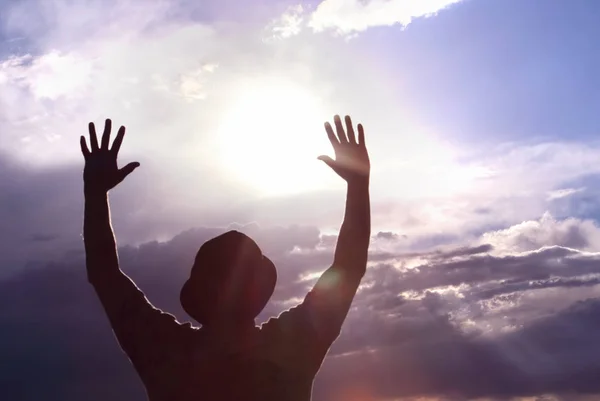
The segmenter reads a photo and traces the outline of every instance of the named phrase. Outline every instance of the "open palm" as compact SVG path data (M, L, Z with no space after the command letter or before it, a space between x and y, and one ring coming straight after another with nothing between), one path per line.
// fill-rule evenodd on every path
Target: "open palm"
M117 156L124 138L125 132L125 127L121 126L113 143L112 148L109 147L112 123L108 118L105 123L105 127L100 146L99 147L94 123L89 123L89 131L91 151L88 147L84 135L80 139L81 150L85 159L84 178L85 192L107 192L118 184L136 168L140 165L138 162L133 162L120 169L117 167Z
M358 123L358 141L355 134L350 116L345 116L346 130L344 128L340 117L336 115L334 119L336 134L329 122L325 122L325 129L335 152L335 160L328 156L320 156L319 159L323 161L329 166L341 177L348 182L363 179L368 179L370 172L370 163L368 154L365 143L364 133L364 129L362 125Z

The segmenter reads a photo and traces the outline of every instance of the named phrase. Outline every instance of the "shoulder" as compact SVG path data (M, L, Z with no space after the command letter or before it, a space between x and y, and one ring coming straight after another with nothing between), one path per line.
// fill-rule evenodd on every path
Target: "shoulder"
M271 318L260 326L260 331L264 337L273 338L284 336L290 336L302 331L310 330L310 322L308 319L306 308L301 304L282 312L276 317Z
M291 370L314 371L319 367L331 344L330 338L325 338L319 329L307 305L301 304L285 311L261 325L260 332L263 348L270 358L278 364L288 366Z
M194 334L198 329L193 327L190 322L180 323L175 316L156 308L152 316L147 317L146 321L139 321L136 331L142 335L135 336L134 342L137 342L137 346L150 352L158 352L165 351L172 352L174 348L182 346L190 339L194 339Z

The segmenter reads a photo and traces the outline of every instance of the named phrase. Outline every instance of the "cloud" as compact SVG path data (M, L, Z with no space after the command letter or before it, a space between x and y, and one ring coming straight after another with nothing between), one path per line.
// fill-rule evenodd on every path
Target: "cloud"
M325 0L317 6L310 19L309 26L316 31L331 29L343 35L364 31L370 27L383 26L389 26L399 24L406 27L415 18L431 16L463 0L368 0L364 1L358 0Z
M301 31L305 23L304 8L300 3L299 5L291 6L280 16L271 22L266 28L271 34L273 39L274 38L286 39L299 34Z
M358 352L341 354L327 359L315 389L318 399L342 400L351 392L360 392L374 400L421 396L444 400L489 398L497 400L511 400L515 397L555 395L560 399L578 399L583 396L598 393L598 387L594 378L600 371L597 360L600 356L594 338L598 330L600 307L598 300L588 300L576 304L554 316L533 322L522 330L492 339L485 339L467 336L456 330L446 318L433 316L422 307L420 320L402 319L364 319L363 323L368 326L368 336L377 333L375 338L356 334L355 341L362 338L364 344L374 340L386 340L385 345L373 346Z
M343 400L351 391L373 400L423 396L464 398L489 397L500 400L517 396L555 394L576 399L579 395L600 393L597 381L592 379L599 371L596 341L600 310L599 254L550 245L532 252L508 252L495 256L490 245L447 247L422 253L391 253L390 242L402 242L403 238L393 233L373 234L371 265L355 300L339 340L334 344L315 385L315 400ZM86 392L100 399L144 399L141 384L115 342L101 308L85 278L83 250L64 255L59 262L27 269L0 282L0 325L3 329L0 350L5 362L0 369L5 394L27 401L48 393L65 401L80 399ZM334 238L311 226L268 226L252 224L191 229L163 242L156 241L119 248L121 264L154 304L176 315L182 321L190 320L178 304L178 292L188 274L196 251L204 241L233 227L251 235L279 268L279 280L274 297L258 321L263 321L296 303L310 289L318 275L332 262ZM22 386L35 376L38 386ZM420 263L407 267L405 261L420 259ZM478 373L482 380L471 380Z
M37 242L48 242L53 241L59 238L59 236L57 235L47 234L43 234L37 233L39 234L34 234L31 236L31 240Z
M55 100L62 96L72 96L86 89L86 85L89 81L92 71L91 63L75 54L63 54L57 51L52 51L36 58L30 55L9 58L1 64L2 77L0 81L5 84L11 84L23 90L30 90L35 99Z
M446 133L432 134L418 126L402 127L395 113L399 100L370 80L361 79L366 75L378 76L377 70L340 49L339 42L297 35L291 48L281 41L265 43L261 40L262 28L251 29L243 25L214 23L182 16L185 10L178 1L150 2L147 7L138 2L108 2L89 0L85 6L67 7L71 3L60 0L48 2L30 0L11 4L4 15L5 29L28 38L29 48L0 62L0 148L28 169L30 176L48 169L81 169L77 140L89 121L100 123L107 117L128 127L128 135L122 151L122 162L138 159L143 165L124 185L135 186L138 191L119 189L123 198L131 198L126 225L141 234L137 241L168 237L189 227L173 221L201 221L211 208L238 203L238 210L227 210L229 220L283 225L299 220L325 228L337 228L343 204L336 193L304 194L296 198L258 199L256 186L236 175L237 168L226 168L223 155L215 145L218 130L231 110L231 99L238 98L240 85L249 77L279 76L320 97L323 111L355 110L371 132L407 132L411 135L373 135L371 152L378 166L372 182L374 225L385 232L402 228L406 247L426 247L536 218L550 208L547 193L562 187L562 183L586 173L597 171L598 149L577 144L552 143L492 149L474 160L468 149L459 152L439 139ZM294 6L289 11L292 23L313 10ZM267 158L270 148L257 146L257 158ZM316 136L323 120L317 118L314 122ZM285 164L281 166L276 177L286 176ZM367 105L376 103L389 106L374 109ZM300 175L298 166L292 165L289 171ZM41 224L40 231L50 231L54 228ZM35 21L24 25L26 17ZM131 236L121 234L128 243Z
M507 229L486 233L481 240L492 245L497 251L522 252L536 250L544 246L557 246L592 251L600 251L600 229L595 221L572 218L557 220L549 213L545 213L539 221L526 221Z
M561 199L585 191L585 188L565 188L567 189L562 189L549 192L548 196L548 200L552 200Z
M47 2L31 0L12 4L6 8L5 29L26 35L29 43L25 54L15 54L0 63L1 110L2 149L20 161L38 167L74 162L78 156L74 146L70 145L85 128L88 121L102 121L108 116L124 123L132 130L144 132L146 140L131 138L128 142L141 150L156 149L160 142L176 142L175 138L186 136L201 119L180 118L196 106L193 102L206 98L209 86L206 77L214 75L218 59L224 54L217 50L221 40L212 28L202 23L177 20L172 15L177 9L177 2L152 1L145 3L91 0L77 6L61 0ZM186 121L186 127L173 123L169 140L159 133L163 126L177 120ZM32 14L28 10L38 10Z
M286 39L300 34L302 30L308 27L314 32L332 30L337 34L345 36L352 36L373 27L400 25L406 28L415 18L430 17L455 4L462 2L462 0L329 0L324 0L318 4L314 11L310 11L310 6L304 6L300 4L291 6L283 13L269 23L265 29L267 33L265 40L270 41L274 39Z
M561 217L575 215L587 218L595 218L598 210L598 198L593 189L596 182L586 182L585 190L573 192L567 196L549 199L548 194L571 183L578 184L582 177L597 177L599 152L596 143L584 144L549 142L532 145L500 145L485 151L485 161L477 155L472 165L435 159L422 164L418 161L407 160L400 172L389 178L383 173L373 185L373 196L385 193L388 201L377 204L377 215L374 220L378 227L386 227L386 222L393 221L409 238L409 243L415 243L435 232L448 238L446 243L459 238L463 240L491 230L511 226L536 219L548 211ZM463 176L463 180L456 180L460 185L439 183L447 178L446 171L453 171L458 177ZM473 169L485 172L481 174L464 175ZM576 160L569 156L571 151L581 156Z
M182 75L180 79L180 90L182 95L189 101L199 100L203 100L208 96L205 92L205 86L207 79L207 75L214 72L218 66L217 64L206 64L196 70Z
M444 393L456 399L481 396L508 398L514 395L556 393L575 401L580 393L600 391L590 375L599 373L594 342L600 293L599 230L589 211L599 210L592 184L576 182L581 175L598 173L598 145L557 142L491 146L481 153L469 148L457 150L438 139L448 135L398 123L402 101L383 78L364 80L364 76L381 77L381 70L347 52L337 39L299 34L303 25L348 36L375 26L406 25L416 18L432 15L458 1L324 1L313 11L296 5L267 27L268 35L290 40L264 40L264 20L258 28L182 14L190 11L176 1L139 2L90 0L83 2L29 0L11 3L2 14L4 32L24 38L22 50L0 60L0 177L2 236L0 243L0 355L8 362L0 368L0 385L9 399L109 399L143 399L142 386L118 348L84 275L81 230L81 162L76 139L90 120L101 122L107 115L129 127L122 161L139 158L143 166L110 196L123 267L159 306L187 320L176 299L198 245L236 222L259 242L281 270L275 296L261 319L294 305L331 262L343 205L343 193L335 191L261 198L241 181L220 172L213 137L240 85L248 77L278 76L320 95L328 110L355 110L371 132L403 132L407 135L372 135L372 152L378 168L373 177L373 235L369 269L339 341L334 345L315 389L318 399L347 400L350 393L389 399ZM577 218L567 218L584 200L589 208ZM40 387L29 386L32 376Z
M507 316L512 319L510 325L516 327L533 318L551 314L566 296L572 302L582 298L597 296L600 282L600 270L597 266L600 255L590 244L594 243L598 230L593 221L573 219L556 220L545 214L540 220L523 223L498 232L485 233L471 245L454 248L446 245L426 252L405 252L402 247L390 247L389 241L382 242L377 234L372 241L370 258L372 266L366 279L363 296L372 297L383 304L399 295L408 300L425 298L430 291L443 295L449 314L452 310L458 320L465 322L472 320L467 326L489 333L498 333L505 329ZM588 250L577 250L577 244Z
M305 193L292 198L285 196L264 199L253 186L225 169L221 150L215 147L216 133L230 111L232 100L246 81L281 75L281 81L297 83L298 87L330 87L310 68L314 55L288 57L276 46L266 45L261 40L260 29L233 23L226 25L189 15L190 7L177 0L147 2L90 0L75 4L61 0L27 0L8 4L2 10L2 31L25 39L20 51L0 58L0 177L2 234L0 238L0 275L12 273L26 263L61 259L64 252L80 249L82 212L81 173L83 162L79 151L78 136L85 133L89 120L101 124L106 117L113 118L113 125L127 125L127 136L120 155L120 163L137 160L142 166L111 194L113 219L120 242L137 244L155 239L165 239L198 224L214 225L257 221L268 224L287 224L299 221L311 224L338 226L343 206L343 193ZM257 146L257 159L271 152L269 147ZM55 236L55 241L31 241L32 236ZM233 143L236 135L249 136L245 130L231 133ZM287 166L279 166L280 174L285 174ZM322 127L320 118L314 126ZM324 176L331 174L323 167Z

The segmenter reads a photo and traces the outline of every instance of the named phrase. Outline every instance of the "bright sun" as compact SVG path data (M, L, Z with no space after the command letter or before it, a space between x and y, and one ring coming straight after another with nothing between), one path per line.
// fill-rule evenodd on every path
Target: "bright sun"
M226 113L217 133L217 139L220 156L228 172L253 187L263 195L283 195L321 188L329 183L332 173L316 158L322 154L332 155L331 146L323 129L324 117L320 101L308 91L290 81L280 80L256 80L243 85L232 104L231 109Z

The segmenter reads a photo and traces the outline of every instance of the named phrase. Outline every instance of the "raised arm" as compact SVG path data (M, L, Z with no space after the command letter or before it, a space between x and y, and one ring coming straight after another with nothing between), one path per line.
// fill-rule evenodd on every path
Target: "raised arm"
M319 357L324 357L326 351L339 334L361 280L366 271L367 258L370 236L370 211L369 188L370 163L365 143L363 126L358 124L358 135L355 134L350 117L345 117L346 131L339 116L334 116L335 131L328 122L324 126L335 151L335 159L325 156L319 157L343 179L347 182L346 208L335 251L333 263L322 275L301 304L291 310L280 315L279 322L293 326L301 338L310 338L309 345L313 347Z
M109 293L112 282L126 278L125 274L120 270L115 239L111 225L108 196L108 192L118 184L140 164L135 162L121 169L117 168L117 157L125 132L125 128L121 126L111 150L107 147L110 140L111 120L107 120L102 138L101 146L98 145L94 124L90 122L89 129L91 152L89 149L83 136L80 139L81 148L85 159L84 178L85 213L84 218L84 239L88 279L96 288L103 303L109 294L102 291L106 289ZM109 304L112 298L106 300Z
M325 129L335 152L335 160L327 156L318 157L323 161L347 183L347 188L345 214L339 234L332 266L324 272L305 301L310 304L313 310L313 318L324 331L325 339L329 333L334 337L338 335L366 269L371 227L370 218L370 198L369 194L370 162L365 142L363 125L358 125L358 135L356 135L350 116L345 116L346 130L339 116L334 116L335 131L329 123L325 123Z
M322 289L326 291L328 278L335 279L332 275L341 276L344 280L334 280L343 283L345 292L336 294L340 296L349 296L351 302L360 281L365 274L371 227L370 218L370 203L369 190L370 162L365 142L363 125L358 124L358 141L355 134L350 116L346 116L345 120L347 130L345 131L339 116L335 116L334 120L337 136L329 123L324 124L326 131L334 149L336 160L326 156L319 157L347 182L347 189L345 213L337 243L332 267L325 274L317 284L316 290Z
M85 210L84 215L84 239L88 280L93 286L111 323L114 332L122 348L134 362L139 359L138 354L152 346L150 336L163 331L155 327L176 324L173 317L156 309L149 303L144 295L120 268L119 264L115 239L111 225L108 196L108 192L122 181L140 164L136 162L130 163L121 169L117 168L117 156L125 134L125 127L120 128L111 149L109 145L112 121L107 119L100 146L97 139L94 124L90 122L89 129L91 151L82 135L80 140L81 148L85 160L84 177Z

